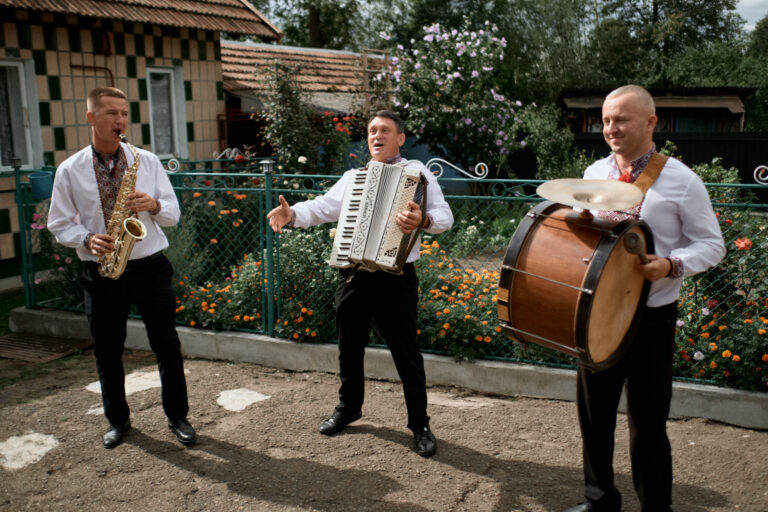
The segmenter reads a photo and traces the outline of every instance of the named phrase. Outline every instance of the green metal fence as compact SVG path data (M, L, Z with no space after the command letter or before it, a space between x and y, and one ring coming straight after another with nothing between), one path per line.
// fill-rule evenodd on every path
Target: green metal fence
M203 328L255 332L303 342L336 340L333 302L337 273L325 263L331 248L331 225L273 234L264 216L282 194L291 204L323 194L339 176L273 173L265 165L239 165L232 161L185 162L183 171L169 174L183 211L180 224L166 231L171 244L167 254L174 266L178 302L177 317L180 324ZM422 256L418 265L421 292L419 341L424 350L466 358L500 359L572 366L574 360L542 347L511 342L499 329L495 301L500 268L510 240L521 218L541 199L535 195L536 180L479 180L454 178L439 180L455 215L454 228L444 234L423 236ZM729 251L724 261L714 269L684 282L677 359L678 376L722 381L723 377L707 365L723 346L750 345L749 353L740 350L742 362L753 366L750 388L766 389L760 365L768 346L759 331L768 321L768 292L765 288L767 204L755 202L754 193L760 185L708 185ZM73 251L53 244L46 229L33 229L31 219L46 204L33 198L19 170L17 192L24 253L24 277L28 307L49 307L78 311L82 309L81 289L76 278L79 265ZM375 332L371 342L380 343ZM710 343L721 345L714 351Z

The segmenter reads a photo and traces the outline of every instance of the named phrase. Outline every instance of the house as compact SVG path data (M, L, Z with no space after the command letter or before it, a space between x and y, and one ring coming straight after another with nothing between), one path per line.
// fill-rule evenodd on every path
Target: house
M656 131L667 133L738 133L743 131L745 116L744 99L755 92L755 88L728 87L712 88L654 88L648 89L655 101L658 119ZM561 92L558 102L565 110L568 124L575 133L598 133L602 131L601 109L604 98L612 89L566 89Z
M366 49L361 53L333 50L262 44L250 42L221 41L221 56L223 71L223 86L226 100L228 147L237 147L252 144L258 137L262 124L258 114L265 110L264 101L268 86L264 79L269 68L278 65L291 69L297 82L318 113L329 112L344 114L365 111L371 91L370 80L389 67L389 57L386 51ZM385 82L388 74L382 74ZM386 92L387 87L385 83L382 89Z
M221 33L253 35L266 42L280 40L283 34L246 0L82 0L63 2L40 0L0 0L0 171L10 171L11 157L19 156L24 168L56 166L71 154L90 143L90 128L85 116L87 92L96 86L116 86L128 94L131 123L126 135L134 144L152 151L162 158L209 159L223 144L225 107L221 60ZM19 256L18 223L13 194L15 186L12 176L0 174L0 263Z

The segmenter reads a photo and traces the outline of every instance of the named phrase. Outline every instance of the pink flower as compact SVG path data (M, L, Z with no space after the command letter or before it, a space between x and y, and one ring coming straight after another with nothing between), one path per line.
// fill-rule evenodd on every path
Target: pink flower
M72 262L72 258L70 257L66 257L65 259L65 263L68 264L70 264Z
M33 216L33 220L36 221L40 220L41 219L41 215L37 213L34 213Z
M58 254L54 254L53 257L56 261L60 260L60 256Z

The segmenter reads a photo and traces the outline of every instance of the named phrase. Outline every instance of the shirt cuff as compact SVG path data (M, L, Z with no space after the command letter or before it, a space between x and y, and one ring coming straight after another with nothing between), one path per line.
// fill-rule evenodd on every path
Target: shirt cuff
M683 277L684 271L684 266L682 261L679 257L671 256L667 258L671 265L670 272L666 277L672 278L674 279Z
M162 208L162 205L160 201L156 199L155 199L157 206L155 210L152 210L148 212L153 216L159 214Z
M94 235L94 233L90 232L92 233L89 233L85 236L83 241L83 245L87 248L90 246L88 245L90 240Z

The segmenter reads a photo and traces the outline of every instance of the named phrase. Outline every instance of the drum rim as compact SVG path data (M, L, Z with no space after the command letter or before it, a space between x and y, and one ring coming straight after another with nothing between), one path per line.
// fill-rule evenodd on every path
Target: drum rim
M581 355L580 359L585 366L597 371L603 371L615 365L627 351L639 326L641 316L640 311L645 304L650 290L651 282L645 279L636 311L625 335L614 352L604 361L596 362L592 359L587 346L587 327L591 314L594 298L591 294L581 293L577 307L575 335L575 345L580 349ZM639 227L645 233L646 252L650 254L654 253L654 241L652 232L649 225L642 219L627 219L615 225L612 230L616 237L603 237L598 244L594 251L599 258L591 263L584 280L584 288L596 290L606 262L612 250L626 232L632 228ZM605 251L600 251L601 247L609 246L611 250Z
M541 220L541 214L545 213L553 207L568 206L548 200L541 202L527 212L516 229L509 243L502 266L516 267L520 252L524 246L532 228ZM511 294L514 271L502 269L499 280L499 289L504 289L508 291L508 298ZM502 327L506 335L513 340L523 343L528 343L515 335L514 326L511 317L509 322L504 323ZM510 307L508 302L497 297L497 305L502 305L506 308Z

